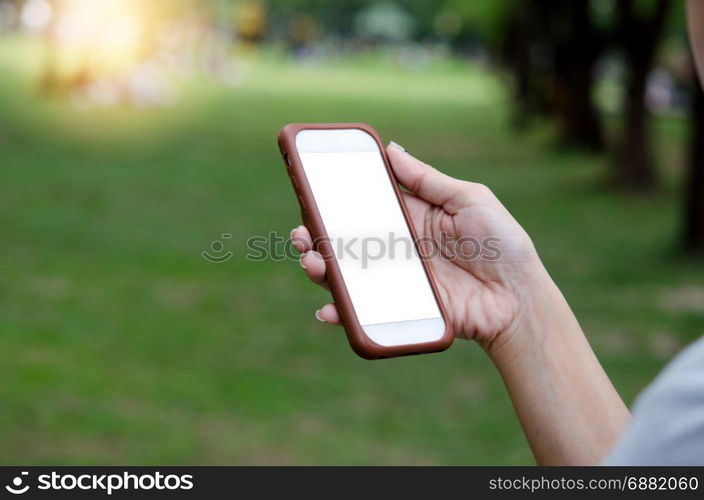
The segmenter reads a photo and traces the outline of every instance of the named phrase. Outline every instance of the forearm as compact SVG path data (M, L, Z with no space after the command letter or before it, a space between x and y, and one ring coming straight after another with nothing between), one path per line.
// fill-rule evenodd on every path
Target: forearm
M540 465L597 464L605 457L629 419L629 412L596 358L570 308L559 290L545 271L541 271L530 288L531 294L525 297L520 315L507 331L500 335L488 350L503 379L536 460Z

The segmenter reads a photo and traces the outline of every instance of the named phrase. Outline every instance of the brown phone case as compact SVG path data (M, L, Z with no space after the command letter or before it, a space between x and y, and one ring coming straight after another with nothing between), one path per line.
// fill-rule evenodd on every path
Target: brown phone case
M450 328L445 309L441 302L432 272L425 260L421 260L446 326L445 332L439 340L425 343L395 346L381 346L366 336L360 324L344 281L311 189L306 177L295 143L297 133L303 130L340 129L359 129L371 135L376 142L382 155L386 169L414 241L419 241L414 229L384 148L376 131L369 125L362 123L336 123L334 124L288 124L281 131L278 137L278 142L281 153L300 205L303 223L309 231L316 245L315 249L322 255L326 262L327 279L351 347L358 355L366 359L376 359L443 351L451 345L454 335Z

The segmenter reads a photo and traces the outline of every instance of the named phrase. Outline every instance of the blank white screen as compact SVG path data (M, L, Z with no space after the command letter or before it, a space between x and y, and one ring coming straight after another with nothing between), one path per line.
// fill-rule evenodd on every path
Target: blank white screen
M412 238L378 149L376 152L329 152L299 153L304 169L341 270L342 275L361 325L367 325L441 317L440 312L418 254L412 244ZM366 244L368 250L365 261L363 249ZM380 241L386 249L382 254ZM346 244L348 251L342 250Z

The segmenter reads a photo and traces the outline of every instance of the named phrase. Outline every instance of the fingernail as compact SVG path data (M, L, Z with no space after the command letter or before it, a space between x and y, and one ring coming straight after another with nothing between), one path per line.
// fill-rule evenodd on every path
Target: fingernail
M306 267L303 261L304 257L307 255L307 251L306 253L302 254L299 260L300 266L304 269L306 269Z
M304 249L303 245L300 239L294 237L294 232L299 228L294 228L291 232L289 238L296 250L302 253Z
M319 309L315 311L315 317L317 320L321 322L325 322L325 320L320 316L321 310L322 309Z
M406 150L404 147L397 143L393 141L390 141L388 145L390 147L399 150L403 152L406 152Z

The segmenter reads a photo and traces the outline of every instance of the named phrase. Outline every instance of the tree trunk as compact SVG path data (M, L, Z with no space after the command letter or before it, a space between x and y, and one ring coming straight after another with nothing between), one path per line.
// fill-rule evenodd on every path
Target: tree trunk
M601 118L593 100L594 70L597 61L605 46L603 35L594 22L590 0L572 0L568 2L552 0L515 0L509 10L503 46L503 55L513 75L514 91L514 102L512 124L517 129L525 128L533 116L550 117L557 121L558 143L563 146L592 150L603 149L603 139Z
M622 46L628 75L624 103L624 127L620 143L616 149L616 169L614 178L617 185L628 190L641 191L653 191L657 186L656 162L649 127L649 114L645 106L645 96L648 77L653 67L657 50L663 34L671 0L657 0L654 6L648 14L637 13L634 4L636 0L617 0L617 36Z
M638 191L650 191L656 188L658 183L650 130L649 113L645 105L645 96L649 67L642 67L638 69L632 68L628 83L626 88L624 116L624 130L622 134L622 140L617 153L617 160L620 167L617 172L616 182L619 186Z
M526 128L533 116L546 115L549 111L546 103L548 90L546 89L545 80L540 74L546 70L537 64L535 54L545 42L546 31L545 24L549 7L548 0L518 0L513 2L505 24L506 29L502 46L502 55L512 74L513 80L513 107L511 121L513 127L520 130Z
M588 0L572 0L555 4L552 9L553 18L551 28L553 35L555 108L558 120L561 143L568 146L591 150L601 150L603 146L603 138L601 118L593 98L594 74L595 66L604 46L602 38L593 20L590 3ZM565 23L572 29L565 30Z
M560 133L560 142L566 146L598 151L603 148L603 138L601 118L593 100L592 92L593 86L593 72L592 67L585 64L581 64L569 69L567 75L556 77L555 91L556 109Z
M514 86L514 103L512 121L512 127L519 130L526 128L533 112L531 104L532 97L531 78L529 37L526 31L525 23L517 19L512 19L509 27L510 33L507 43L510 47L511 55L509 56L512 60L511 65L513 70Z
M692 253L704 254L704 91L695 81L694 98L691 114L691 139L685 190L685 208L684 241L685 250Z

